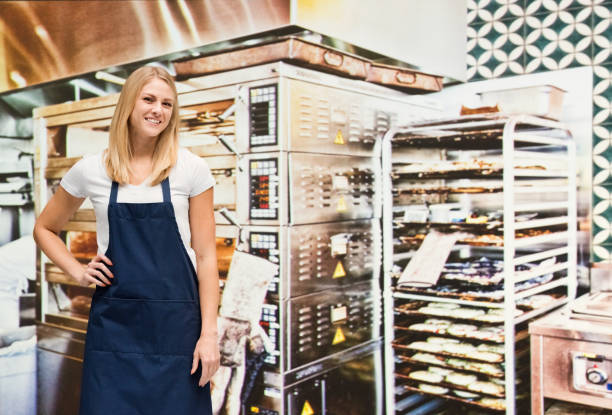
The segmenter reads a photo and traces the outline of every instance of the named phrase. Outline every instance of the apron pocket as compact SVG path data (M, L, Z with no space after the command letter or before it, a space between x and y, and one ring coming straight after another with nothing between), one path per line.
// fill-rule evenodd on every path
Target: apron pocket
M201 320L199 303L192 301L136 299L126 299L98 297L88 326L87 347L92 350L109 351L128 353L157 354L192 355L201 330Z

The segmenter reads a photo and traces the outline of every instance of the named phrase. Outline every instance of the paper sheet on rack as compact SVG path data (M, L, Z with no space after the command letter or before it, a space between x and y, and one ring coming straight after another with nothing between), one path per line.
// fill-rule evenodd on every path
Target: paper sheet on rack
M453 247L457 241L467 236L467 234L462 232L458 232L447 234L432 230L426 236L421 245L403 271L398 281L398 285L422 287L428 287L436 285L442 271L449 255Z
M251 321L253 325L258 323L261 313L261 308L264 302L268 286L278 271L278 265L264 258L240 251L235 251L233 255L228 274L221 301L221 307L219 313L222 316L240 320Z

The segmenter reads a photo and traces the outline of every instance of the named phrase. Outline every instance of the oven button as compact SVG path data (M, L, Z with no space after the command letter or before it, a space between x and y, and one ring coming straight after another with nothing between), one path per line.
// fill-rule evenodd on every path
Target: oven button
M607 374L600 369L596 368L589 368L586 372L586 376L589 382L598 385L604 384L608 379L608 378Z

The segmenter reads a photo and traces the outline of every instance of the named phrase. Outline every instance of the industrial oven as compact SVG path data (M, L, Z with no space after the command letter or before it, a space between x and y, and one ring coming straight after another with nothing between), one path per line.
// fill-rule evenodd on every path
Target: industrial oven
M182 80L180 143L207 161L215 179L215 212L221 291L236 247L279 264L279 272L270 284L259 322L269 346L259 365L247 368L241 397L242 413L275 414L342 413L369 414L382 413L382 302L380 290L381 241L379 189L380 185L380 151L377 137L393 125L431 117L438 109L425 99L380 86L278 62ZM75 408L91 287L76 287L57 267L39 254L38 281L39 359L41 406ZM67 170L83 155L105 148L116 95L36 110L36 200L40 211ZM75 257L85 260L95 253L95 218L91 206L83 205L62 233ZM57 376L66 369L71 377Z

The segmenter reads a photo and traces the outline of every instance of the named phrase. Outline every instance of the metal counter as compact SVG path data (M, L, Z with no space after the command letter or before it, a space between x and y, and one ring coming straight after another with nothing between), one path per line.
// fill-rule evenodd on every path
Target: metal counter
M531 367L532 415L544 414L544 398L550 398L604 408L612 409L612 384L607 374L612 372L612 327L609 323L570 318L571 309L567 306L528 325L531 338Z

